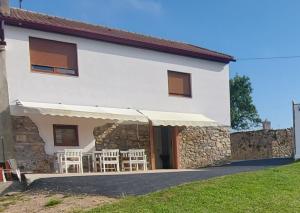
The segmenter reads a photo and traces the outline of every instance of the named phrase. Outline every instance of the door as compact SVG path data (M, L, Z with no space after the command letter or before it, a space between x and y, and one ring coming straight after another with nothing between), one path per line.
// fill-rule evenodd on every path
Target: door
M169 169L174 168L173 161L174 158L173 153L173 145L172 138L173 128L171 127L154 127L154 138L156 162L156 168L159 169Z

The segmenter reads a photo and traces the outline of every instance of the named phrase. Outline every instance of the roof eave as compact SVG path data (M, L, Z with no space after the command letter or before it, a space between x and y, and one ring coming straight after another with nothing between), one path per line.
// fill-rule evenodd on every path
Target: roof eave
M215 56L207 54L203 54L196 52L192 51L184 50L177 48L168 47L151 43L122 38L109 35L100 34L92 32L85 31L78 29L71 28L60 26L56 26L48 24L26 21L27 20L21 20L10 17L0 17L1 19L5 20L5 24L13 26L43 31L57 33L74 36L85 38L113 43L118 44L140 48L168 53L200 59L204 59L218 62L223 63L228 63L237 61L231 56L227 55L223 57L219 56Z

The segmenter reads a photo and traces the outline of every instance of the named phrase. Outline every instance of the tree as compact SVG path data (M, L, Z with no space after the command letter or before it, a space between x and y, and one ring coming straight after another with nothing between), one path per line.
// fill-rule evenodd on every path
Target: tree
M230 93L231 115L231 127L236 130L244 130L259 126L261 124L261 120L259 116L255 106L252 99L252 91L253 91L249 77L245 76L236 75L234 78L230 79Z

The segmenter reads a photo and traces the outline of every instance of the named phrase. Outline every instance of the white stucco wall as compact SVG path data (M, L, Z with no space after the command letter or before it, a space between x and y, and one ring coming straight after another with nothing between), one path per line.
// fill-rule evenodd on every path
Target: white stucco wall
M71 148L65 146L54 146L53 124L76 125L78 126L78 132L79 146L71 147L72 148L78 148L82 149L86 152L90 152L94 150L95 144L95 139L93 135L93 131L95 127L104 125L105 121L98 119L76 118L53 116L33 115L28 115L32 120L38 127L40 136L41 136L45 143L45 150L47 154L51 155L56 152L64 150L65 148Z
M6 26L5 33L7 44L7 71L10 103L13 104L16 99L27 101L53 103L59 103L79 105L94 105L125 108L181 112L200 113L226 125L230 125L229 92L229 70L228 65L220 63L146 50L74 37L14 27ZM78 50L79 77L73 77L30 72L29 44L28 40L29 36L76 43ZM192 83L192 98L168 96L167 70L191 73Z
M296 148L295 153L295 159L300 159L300 104L296 104L292 107L294 107L294 123L295 127L294 125L295 131L294 129L295 133L294 133L295 135L295 144Z

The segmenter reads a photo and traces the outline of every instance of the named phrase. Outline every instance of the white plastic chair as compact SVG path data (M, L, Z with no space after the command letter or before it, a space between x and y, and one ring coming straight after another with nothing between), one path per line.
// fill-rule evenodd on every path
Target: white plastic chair
M20 170L17 165L17 163L15 159L10 159L6 161L8 163L5 165L8 165L6 166L10 168L4 169L3 170L3 181L6 182L6 179L4 174L7 173L11 173L17 176L18 179L21 183L21 174Z
M143 166L143 170L146 171L147 169L147 158L145 153L145 149L129 149L128 154L126 154L126 157L128 157L128 160L126 160L122 161L122 167L123 171L125 168L125 164L128 164L129 166L130 171L132 171L133 165L136 165L136 169L138 172L139 168L139 165L141 165Z
M63 173L63 169L65 169L66 173L68 173L69 166L74 165L77 170L78 173L83 173L82 156L82 149L65 149L64 151L64 155L61 155L61 159L59 160L61 165L60 164L61 173Z
M126 151L120 151L121 157L121 165L122 171L125 171L126 168L130 168L128 167L125 167L125 163L126 164L129 166L129 152L128 150Z
M102 170L102 153L104 152L100 151L94 151L93 154L93 171L96 172L97 172L98 164L101 172Z
M113 168L107 168L107 164L108 165L115 167L113 169L116 169L117 173L118 172L120 171L119 166L119 149L103 149L102 151L101 160L102 168L103 172L107 172L105 171L110 170Z

